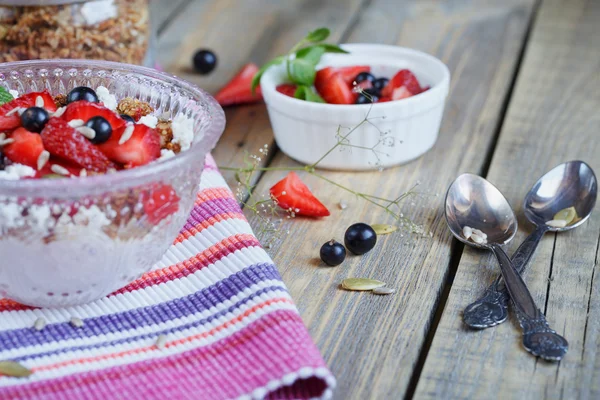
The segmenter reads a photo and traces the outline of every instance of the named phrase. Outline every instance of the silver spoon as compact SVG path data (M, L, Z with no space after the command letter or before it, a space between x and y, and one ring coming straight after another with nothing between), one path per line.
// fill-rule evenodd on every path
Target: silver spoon
M512 261L517 271L522 274L535 251L543 235L548 231L557 232L562 232L570 230L584 223L590 216L596 202L598 185L593 171L584 161L570 161L557 166L543 176L535 183L526 196L524 202L524 207L526 218L537 227L519 247L512 257ZM499 275L496 280L488 287L482 297L465 308L463 315L464 323L473 328L480 329L494 326L506 321L508 314L508 305L509 295ZM554 219L555 213L569 207L574 207L580 219L562 228L552 227L545 223Z
M549 327L543 315L537 306L528 289L506 253L501 246L509 242L515 235L517 231L517 220L509 204L500 191L485 179L471 174L463 174L454 181L447 192L445 212L448 225L451 231L456 238L467 245L492 251L497 258L506 287L518 313L520 322L524 332L523 344L526 349L534 355L549 360L561 360L568 348L568 342ZM476 243L466 239L463 235L463 227L469 227L481 230L487 235L487 241L480 243Z

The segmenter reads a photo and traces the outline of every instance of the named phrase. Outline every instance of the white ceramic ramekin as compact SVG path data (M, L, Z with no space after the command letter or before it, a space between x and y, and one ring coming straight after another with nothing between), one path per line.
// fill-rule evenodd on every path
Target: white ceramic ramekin
M406 99L370 105L347 105L321 104L299 100L276 92L276 86L286 81L285 65L273 66L262 77L261 86L277 144L284 153L302 163L311 164L317 161L349 132L349 128L355 127L368 116L369 121L351 133L342 145L325 157L318 165L322 168L340 170L366 170L397 165L413 160L428 151L436 142L449 88L450 76L448 68L438 59L425 53L411 49L394 46L370 44L348 44L341 46L351 54L326 54L318 67L335 66L370 65L373 75L391 78L399 69L408 68L416 75L421 85L432 87L425 92Z

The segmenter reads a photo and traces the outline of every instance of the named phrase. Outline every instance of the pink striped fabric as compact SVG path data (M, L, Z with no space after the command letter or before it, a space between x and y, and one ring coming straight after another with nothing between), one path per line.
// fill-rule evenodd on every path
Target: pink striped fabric
M83 315L84 328L73 328L60 312L34 309L0 298L0 360L16 360L34 372L29 378L15 378L0 375L0 399L263 399L331 398L335 381L310 337L273 263L253 235L232 194L209 156L194 210L185 226L167 254L151 271L121 290L91 305ZM176 248L179 244L194 249L195 256L183 260ZM41 331L33 330L33 322L41 312L49 324ZM209 231L214 244L203 246L197 238ZM148 304L137 304L128 297L143 293ZM104 305L108 299L116 305L109 311ZM156 341L161 334L165 345L157 348Z

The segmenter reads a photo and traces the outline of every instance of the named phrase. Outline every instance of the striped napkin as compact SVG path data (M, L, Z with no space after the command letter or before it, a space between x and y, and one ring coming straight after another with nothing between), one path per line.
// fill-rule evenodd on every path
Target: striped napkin
M276 268L253 234L232 193L209 155L194 209L173 245L151 272L117 292L88 305L63 309L34 309L0 298L0 360L14 360L32 370L33 374L27 378L0 377L0 399L176 399L329 398L336 383L310 337ZM39 317L48 323L40 332L32 327ZM74 316L83 320L83 326L78 328L69 323Z

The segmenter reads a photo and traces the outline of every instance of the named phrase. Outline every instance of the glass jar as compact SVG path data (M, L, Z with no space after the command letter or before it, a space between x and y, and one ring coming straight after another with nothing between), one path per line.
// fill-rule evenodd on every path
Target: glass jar
M135 64L152 65L151 45L152 35L149 0L7 0L0 0L0 62L58 58L107 60Z

